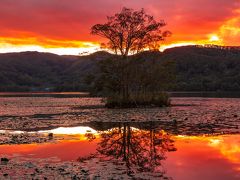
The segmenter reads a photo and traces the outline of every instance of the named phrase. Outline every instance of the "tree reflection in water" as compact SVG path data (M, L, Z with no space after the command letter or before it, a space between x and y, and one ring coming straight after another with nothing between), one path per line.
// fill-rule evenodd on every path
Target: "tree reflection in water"
M166 159L166 152L172 151L176 151L176 148L174 146L174 142L169 134L162 130L157 130L153 127L155 123L150 123L150 126L146 129L141 130L130 126L130 123L118 123L117 127L104 131L100 132L100 142L97 148L97 152L93 157L104 157L106 161L117 160L122 160L118 162L122 162L127 166L127 174L130 175L138 173L151 173L156 177L163 177L165 173L162 164L162 160ZM90 141L94 140L93 134L87 133L86 136ZM85 157L78 159L81 160L90 159Z

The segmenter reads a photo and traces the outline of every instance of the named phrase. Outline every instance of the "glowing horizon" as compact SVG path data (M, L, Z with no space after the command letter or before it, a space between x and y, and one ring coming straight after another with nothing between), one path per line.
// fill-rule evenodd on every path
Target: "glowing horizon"
M106 16L119 12L124 6L138 10L144 7L147 13L154 16L158 20L162 19L166 21L167 26L163 28L169 30L174 34L162 43L161 50L171 47L175 47L189 45L195 45L214 44L224 46L240 46L240 4L239 0L231 0L227 1L221 0L214 0L210 2L206 0L197 0L193 2L185 0L174 0L170 2L160 2L153 0L146 1L142 0L138 1L136 0L128 1L124 0L118 1L99 0L99 1L90 0L86 2L75 0L71 0L71 3L61 0L54 0L50 1L46 0L38 1L27 0L10 2L12 1L2 0L0 4L1 9L0 14L0 53L30 51L48 52L61 55L78 55L84 53L91 53L100 50L100 44L104 39L91 35L90 30L91 26L98 23L104 23L106 20Z

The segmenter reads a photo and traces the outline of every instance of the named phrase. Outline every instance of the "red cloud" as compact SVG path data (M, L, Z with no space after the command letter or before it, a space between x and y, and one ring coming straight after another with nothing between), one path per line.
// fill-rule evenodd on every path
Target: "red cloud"
M231 19L236 18L237 15L235 10L240 7L239 0L173 0L169 1L149 0L123 0L119 1L107 0L90 0L86 1L74 0L24 0L18 1L0 0L0 37L10 37L19 38L27 36L30 37L37 37L62 41L60 40L79 41L99 41L98 37L90 35L90 27L96 23L105 22L106 16L114 13L120 11L123 6L130 7L136 9L145 8L148 13L153 15L157 19L165 19L168 25L166 28L172 31L174 35L171 39L172 42L177 41L194 41L204 39L209 33L217 32L222 25Z

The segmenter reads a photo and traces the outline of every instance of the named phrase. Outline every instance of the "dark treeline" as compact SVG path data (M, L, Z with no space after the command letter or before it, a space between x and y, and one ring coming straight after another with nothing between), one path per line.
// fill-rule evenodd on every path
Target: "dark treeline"
M95 67L98 61L104 60L107 55L109 58L109 54L104 52L100 52L87 56L60 56L53 54L48 53L30 52L24 52L20 53L14 53L0 54L0 91L55 91L88 91L88 86L84 83L85 77L90 72L95 72L97 71Z
M130 75L131 79L135 81L141 79L143 83L146 75L154 82L158 82L158 76L154 76L154 71L161 71L160 65L166 64L170 64L174 65L174 72L171 71L171 76L175 76L175 81L166 89L173 91L240 91L240 52L239 48L226 48L211 46L204 47L196 46L188 46L169 49L163 52L145 52L141 53L131 61L132 65L138 67L136 73ZM114 55L104 52L99 52L86 56L60 56L47 53L27 52L15 53L0 54L0 91L86 91L93 90L92 85L93 79L100 77L99 64L109 63ZM165 71L162 69L162 73L158 73L161 77L161 82ZM134 87L134 81L130 86ZM143 77L136 76L141 74Z
M228 47L224 48L223 47L211 46L202 47L198 46L194 47L189 46L191 47L186 47L170 49L163 54L162 59L167 60L173 60L176 64L176 82L175 86L172 90L179 91L240 91L240 48L232 48Z

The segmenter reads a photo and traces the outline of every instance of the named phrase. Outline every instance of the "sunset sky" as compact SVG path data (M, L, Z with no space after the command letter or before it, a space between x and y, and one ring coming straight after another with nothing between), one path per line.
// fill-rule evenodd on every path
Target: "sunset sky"
M98 44L104 40L90 34L90 30L91 26L97 23L105 23L107 15L112 15L120 10L124 7L132 8L137 10L144 8L148 14L152 15L158 20L164 19L167 23L166 29L171 31L173 35L165 41L162 48L174 46L193 44L214 44L232 46L240 46L240 0L86 0L88 1L80 0L0 0L0 52L39 51L50 52L60 54L78 54L82 52L91 52L99 50Z

